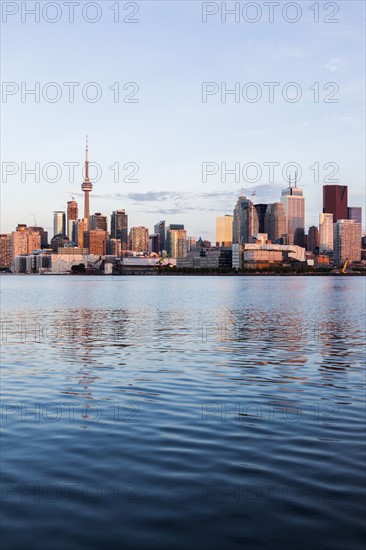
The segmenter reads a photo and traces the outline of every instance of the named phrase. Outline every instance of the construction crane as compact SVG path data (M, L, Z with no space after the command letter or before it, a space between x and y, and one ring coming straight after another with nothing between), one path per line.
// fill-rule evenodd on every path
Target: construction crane
M341 273L344 274L346 273L346 269L349 262L349 260L347 257L346 259L343 266Z
M162 266L165 259L171 260L170 259L170 255L166 254L165 255L158 260L157 259L156 266L158 268ZM174 266L169 262L167 265L167 266L172 267Z

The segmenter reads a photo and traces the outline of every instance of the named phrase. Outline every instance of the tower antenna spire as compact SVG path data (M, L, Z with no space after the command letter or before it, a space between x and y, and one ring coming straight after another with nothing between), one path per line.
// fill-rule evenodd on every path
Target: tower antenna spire
M88 135L86 135L86 151L85 168L85 181L89 182L89 166L88 149Z

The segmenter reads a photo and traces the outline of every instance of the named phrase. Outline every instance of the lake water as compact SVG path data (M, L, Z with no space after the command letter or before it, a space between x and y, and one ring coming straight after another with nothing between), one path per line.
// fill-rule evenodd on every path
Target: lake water
M2 355L2 541L4 549L46 550L119 548L138 549L324 549L357 550L363 548L365 498L365 398L365 279L357 277L98 277L6 276L1 276L3 336Z

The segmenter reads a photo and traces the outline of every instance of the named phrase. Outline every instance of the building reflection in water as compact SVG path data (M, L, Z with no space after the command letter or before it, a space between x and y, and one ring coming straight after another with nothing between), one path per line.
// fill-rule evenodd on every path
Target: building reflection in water
M117 350L124 350L130 346L136 345L137 341L134 337L136 333L136 325L130 322L128 314L125 310L98 310L80 309L72 312L65 325L64 335L66 338L58 340L56 350L58 357L74 368L65 370L65 378L67 385L60 393L82 399L77 407L80 411L81 418L86 422L96 418L103 408L102 403L110 401L108 394L101 394L100 389L103 385L104 372L114 370L117 366L120 373L125 364L125 360L120 360ZM98 388L97 397L93 393L93 384L98 381ZM87 428L87 424L83 424L82 428ZM110 384L110 379L105 383Z

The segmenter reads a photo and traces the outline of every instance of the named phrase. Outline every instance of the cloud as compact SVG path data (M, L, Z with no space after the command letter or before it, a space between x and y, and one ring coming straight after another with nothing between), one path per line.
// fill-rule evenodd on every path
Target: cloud
M339 70L343 63L341 58L331 58L328 64L325 65L325 68L329 70L331 72L335 72Z
M148 214L174 215L188 213L193 211L210 212L216 213L223 212L232 212L237 200L238 196L244 193L248 198L252 198L252 194L255 189L255 203L259 203L274 202L279 200L280 190L285 184L274 183L272 184L261 184L241 189L227 189L199 192L159 191L133 192L124 194L120 193L110 194L91 194L91 199L102 200L107 200L124 201L131 210ZM73 192L74 196L83 198L83 192Z

